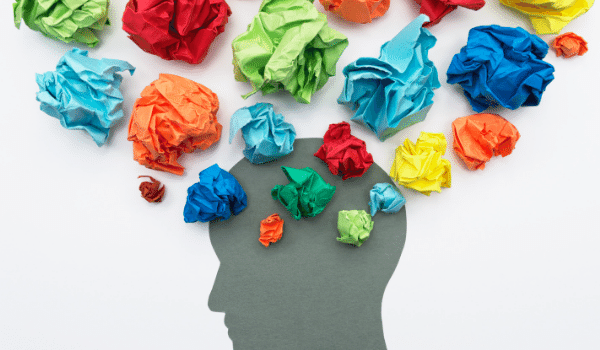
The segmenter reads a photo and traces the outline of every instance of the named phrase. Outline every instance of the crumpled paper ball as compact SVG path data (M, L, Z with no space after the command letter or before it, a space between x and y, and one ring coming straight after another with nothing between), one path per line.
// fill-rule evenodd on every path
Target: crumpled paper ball
M163 184L161 187L161 182L157 180L150 176L141 175L143 176L138 176L138 178L146 177L150 179L150 181L145 181L139 184L139 188L142 197L147 201L151 203L161 202L164 196L165 192L165 187Z
M423 25L425 27L429 27L439 23L442 18L459 7L467 8L475 11L481 9L485 4L485 0L415 0L416 3L420 5L420 13L427 15L431 20Z
M552 43L552 46L555 51L557 56L563 55L566 59L577 55L581 56L588 51L587 42L581 37L571 32L569 32L564 34L557 36Z
M237 133L241 128L243 138L246 144L246 148L243 152L244 156L253 164L260 164L275 160L292 152L296 134L295 129L292 124L285 122L283 114L275 114L272 103L258 103L250 107L244 107L235 112L231 118L230 125L230 133L229 144Z
M329 78L335 75L337 61L349 43L347 37L328 26L326 16L318 12L311 1L303 0L264 0L257 14L245 32L232 41L234 71L236 80L244 82L248 81L252 86L252 91L242 97L246 98L259 91L267 95L282 90L288 91L298 102L309 103L313 94L324 86Z
M594 3L594 0L499 0L504 5L514 9L528 16L537 34L558 34L569 22L588 11Z
M324 136L324 143L314 155L326 163L331 173L335 175L342 175L343 180L353 177L361 177L369 168L373 163L372 155L366 151L366 143L352 135L350 125L346 122L342 122L337 124L330 124L328 130Z
M407 201L398 190L392 184L386 183L376 183L370 191L370 199L369 204L371 216L375 216L378 210L386 213L395 213L401 210Z
M505 119L498 115L492 114L482 113L459 118L453 121L452 126L454 137L453 147L455 151L465 163L470 170L480 169L483 170L486 162L490 160L492 156L502 155L504 157L510 154L515 147L516 143L521 136L515 126Z
M99 40L96 36L94 31L102 30L105 25L109 25L108 14L109 0L16 0L13 6L15 27L20 28L21 20L24 20L27 26L33 30L38 31L48 37L68 43L73 41L84 44L90 47L94 47L98 44Z
M122 110L123 96L119 89L122 81L122 76L117 72L128 71L133 75L135 68L127 62L114 59L96 59L88 57L89 52L74 48L62 56L56 67L56 71L36 75L36 81L40 90L37 94L37 100L41 102L40 109L47 114L60 120L61 125L70 130L84 130L92 137L98 146L105 145L111 127L125 115Z
M442 159L446 149L447 144L444 134L440 133L433 133L421 132L416 144L405 138L404 145L399 146L395 152L395 157L390 174L395 181L404 186L418 191L429 196L432 191L441 192L441 187L451 187L451 163L446 159Z
M266 247L268 247L270 243L274 243L280 240L282 236L284 222L278 214L275 213L262 220L260 224L260 235L259 242L263 244Z
M272 189L271 194L272 198L283 204L290 213L297 221L304 217L313 217L321 213L334 195L336 187L325 182L321 176L309 166L302 169L298 169L282 166L282 170L290 182L288 185L277 185Z
M432 61L428 59L428 52L434 45L437 39L426 29L422 28L422 24L428 20L427 16L420 15L408 25L393 39L382 46L379 58L360 58L344 68L343 73L346 78L344 88L338 100L339 104L348 104L355 112L351 120L364 125L377 134L378 138L383 141L405 128L423 120L426 116L433 103L434 90L440 87L437 71Z
M191 64L197 64L203 61L207 54L211 44L219 34L223 32L231 11L225 0L129 0L123 15L123 30L129 34L129 38L143 50L167 60L181 60Z
M372 20L385 14L389 8L390 4L390 0L319 0L325 10L332 12L348 21L359 23L370 23Z
M340 242L354 245L360 247L369 237L374 225L370 215L365 210L343 210L338 213L338 221L337 225L340 236L335 239Z
M219 108L219 102L216 94L206 87L191 80L174 75L166 74L160 74L159 79L154 81L142 91L141 98L136 99L129 125L128 140L133 141L134 159L148 168L170 172L179 175L183 174L184 168L176 161L184 153L190 153L198 149L204 150L219 140L221 135L222 126L217 120L216 114Z
M188 188L188 194L186 203L184 209L184 222L189 223L198 221L207 222L218 219L226 220L230 218L231 214L237 215L245 209L247 205L247 197L245 192L235 177L228 172L221 169L216 163L199 173L199 181Z
M491 106L500 105L513 110L522 106L534 106L538 105L547 86L553 79L554 66L542 60L548 52L549 46L536 35L531 34L519 27L513 28L492 25L472 28L469 32L467 45L462 48L460 52L454 56L447 72L447 83L452 84L458 83L463 87L464 93L475 112L481 112Z

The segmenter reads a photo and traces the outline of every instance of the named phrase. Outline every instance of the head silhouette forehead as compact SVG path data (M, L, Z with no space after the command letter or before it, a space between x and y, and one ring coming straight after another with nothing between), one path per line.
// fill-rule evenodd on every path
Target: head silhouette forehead
M369 192L375 183L392 181L384 170L375 164L361 177L342 181L341 177L332 175L325 164L313 155L322 144L322 139L297 139L293 153L274 162L255 166L243 158L230 171L238 180L248 195L248 207L238 215L224 221L211 222L209 228L211 242L221 264L209 302L210 310L226 313L225 321L235 349L351 349L368 346L372 349L385 348L383 337L381 327L381 302L386 285L396 267L404 245L406 234L406 216L404 208L396 214L378 213L374 218L374 228L369 239L359 248L338 242L337 217L340 210L368 210ZM313 218L294 219L281 203L271 198L271 190L275 185L289 183L280 166L298 168L311 167L337 189L333 198L322 213ZM282 239L266 248L258 241L260 221L273 213L278 213L285 222ZM367 338L381 335L380 345L376 339L371 345L357 345L346 332Z

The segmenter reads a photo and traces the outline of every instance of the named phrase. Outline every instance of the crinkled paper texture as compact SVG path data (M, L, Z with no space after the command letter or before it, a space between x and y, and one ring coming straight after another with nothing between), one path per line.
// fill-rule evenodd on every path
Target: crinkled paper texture
M365 210L343 210L338 213L338 221L337 225L340 237L335 238L340 242L354 245L360 247L369 237L374 225L370 215Z
M13 4L14 18L15 27L20 28L21 20L24 20L27 26L33 30L38 31L48 37L68 43L73 41L84 44L90 47L95 47L99 41L94 31L102 30L105 25L109 25L108 14L109 0L16 0Z
M280 240L282 236L284 222L276 212L268 217L262 220L260 224L260 233L259 242L266 247L268 247L270 243L274 243Z
M407 201L398 190L392 184L386 183L376 183L370 191L370 199L369 204L371 216L375 216L378 210L386 213L395 213L401 210Z
M485 4L485 0L415 0L416 3L420 5L420 13L429 16L430 21L424 24L424 27L429 27L439 23L442 18L459 7L459 6L473 10L480 10Z
M211 44L219 34L223 32L231 11L225 0L129 0L123 15L123 29L129 34L129 38L143 50L167 60L180 60L193 64L197 64L203 61L207 54Z
M453 121L452 126L454 138L453 148L470 170L480 169L484 170L486 162L490 160L492 156L502 155L504 157L510 154L515 147L516 143L521 136L515 126L500 116L493 114L482 113L459 118Z
M534 106L538 105L547 86L553 79L554 66L542 60L548 52L549 46L537 36L529 33L520 27L512 28L493 25L472 28L469 32L467 45L462 48L460 52L454 56L447 72L447 83L452 84L459 84L463 87L464 93L475 112L481 112L491 106L500 105L513 110L522 106Z
M366 143L351 134L350 123L342 122L337 124L330 124L328 130L324 136L324 143L314 155L326 163L331 173L335 175L342 175L344 180L354 177L361 177L369 168L373 163L372 155L366 151Z
M563 55L566 59L577 55L581 56L588 51L587 42L581 37L571 32L569 32L558 36L553 40L552 44L552 48L556 51L557 56Z
M231 118L230 125L230 135L229 142L231 143L237 132L241 129L243 138L246 144L246 148L243 152L244 156L253 164L260 164L275 160L292 152L296 135L296 131L292 124L285 122L283 114L274 114L273 104L265 103L258 103L250 107L244 107L235 112Z
M441 192L441 187L451 187L451 166L449 160L441 158L445 152L447 144L444 134L440 133L433 133L421 132L416 144L408 139L405 140L404 145L399 146L395 152L395 157L390 174L395 181L404 186L418 191L429 196L432 191Z
M183 174L184 168L178 162L178 158L184 153L190 153L198 149L204 150L219 140L221 134L222 126L217 120L216 114L219 108L219 102L216 94L206 87L191 80L174 75L166 74L160 74L158 79L145 88L135 103L129 125L128 140L133 141L134 159L148 168L170 172L179 175Z
M84 130L90 135L98 146L105 145L111 127L124 116L122 109L123 95L119 89L122 81L122 76L117 72L128 71L133 75L135 68L127 62L114 59L96 59L88 57L89 52L74 48L62 56L56 67L56 71L36 75L36 79L39 89L37 99L40 103L40 109L47 114L60 120L62 126L71 130Z
M349 43L347 37L328 26L326 16L318 12L310 0L264 0L258 13L248 27L246 31L232 41L234 69L236 80L244 82L248 81L252 86L252 91L242 97L246 98L260 90L264 95L286 89L299 103L310 103L311 97L316 91L322 88L329 78L335 75L337 61Z
M161 202L163 198L165 193L165 188L163 184L161 187L161 182L157 180L150 176L146 176L142 175L137 178L147 177L151 180L140 183L139 188L142 197L147 201L151 203L156 202Z
M389 8L390 4L390 0L319 0L325 10L332 12L348 21L359 23L370 23L372 20L385 14Z
M290 182L288 185L277 185L272 189L271 194L272 198L279 201L290 213L297 221L304 217L313 217L321 213L334 195L336 187L325 182L321 176L311 168L307 167L300 169L282 166L282 170Z
M502 4L525 14L530 19L537 34L558 34L569 22L588 11L594 3L594 0L499 0Z
M426 29L422 28L422 24L428 20L427 16L420 15L408 25L393 39L382 46L379 58L371 58L363 57L345 67L343 71L346 78L344 88L338 100L339 104L348 104L355 112L352 120L364 125L377 134L378 138L382 141L395 134L399 131L424 119L433 102L433 90L440 87L437 71L432 61L428 59L428 52L434 45L437 39Z
M188 188L188 194L186 203L184 209L184 222L189 223L198 221L207 222L218 219L226 220L230 218L231 214L237 215L247 207L247 197L245 192L235 177L228 172L221 169L216 163L199 173L199 181Z

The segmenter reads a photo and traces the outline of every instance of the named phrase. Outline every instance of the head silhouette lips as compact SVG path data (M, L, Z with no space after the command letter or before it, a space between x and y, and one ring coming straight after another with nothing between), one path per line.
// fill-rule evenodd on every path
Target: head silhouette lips
M209 307L212 311L225 312L225 322L235 350L275 349L298 350L314 349L373 350L386 349L381 318L381 305L385 288L398 263L404 244L406 232L406 212L404 208L394 214L378 216L373 233L367 242L358 249L354 246L338 242L337 217L341 210L368 210L368 193L376 183L392 182L390 178L376 163L361 177L346 181L324 169L321 161L313 155L322 144L323 139L296 139L294 152L273 162L255 166L244 158L230 170L244 189L251 204L242 212L226 221L212 221L209 225L211 242L220 261L220 267L209 300ZM280 212L281 204L271 198L270 192L274 184L284 183L287 179L280 166L299 169L307 168L324 170L318 173L323 181L337 187L334 195L319 215L301 220L288 220L292 213ZM261 220L278 211L285 223L285 237L266 249L256 242L256 230ZM266 335L264 330L275 330Z

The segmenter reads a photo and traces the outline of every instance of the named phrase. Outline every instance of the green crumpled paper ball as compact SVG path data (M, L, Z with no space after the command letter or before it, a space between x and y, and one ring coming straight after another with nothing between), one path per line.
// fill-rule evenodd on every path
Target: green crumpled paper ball
M337 62L348 43L348 39L341 33L329 27L325 15L318 12L310 0L263 0L259 12L250 23L246 32L240 35L232 41L234 70L236 81L250 81L253 88L251 92L242 97L246 98L259 91L267 95L280 90L288 90L299 103L310 103L311 96L325 84L330 77L335 75Z
M14 19L15 27L20 28L21 20L24 20L27 26L33 30L38 31L49 37L68 43L73 41L85 44L90 47L95 47L99 41L93 31L103 29L105 25L109 25L108 14L108 10L109 0L17 0L13 3Z
M363 210L343 210L338 213L338 222L337 224L340 237L336 238L339 242L351 244L360 247L369 237L374 225L370 214Z
M290 213L297 221L304 217L313 217L321 213L332 198L335 192L336 187L328 183L315 171L311 168L307 167L300 169L282 166L282 170L290 182L288 185L277 185L272 189L271 194L272 198L283 204Z

